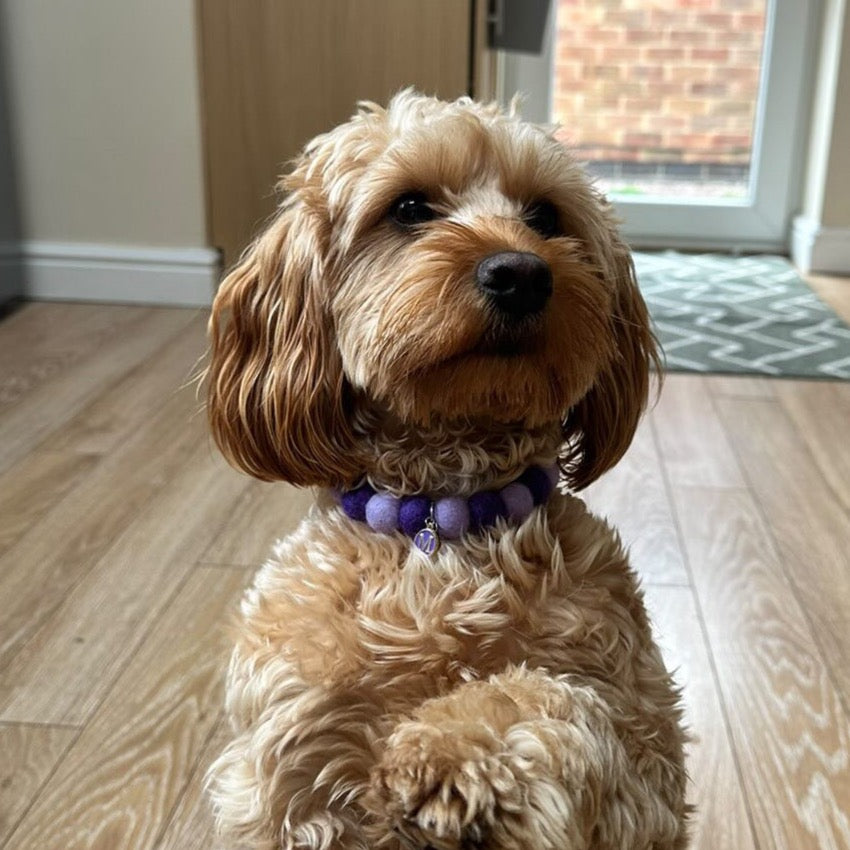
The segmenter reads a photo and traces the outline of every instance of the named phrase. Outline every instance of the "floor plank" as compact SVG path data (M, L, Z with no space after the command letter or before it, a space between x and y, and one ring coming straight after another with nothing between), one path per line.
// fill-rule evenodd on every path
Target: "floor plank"
M688 581L665 488L649 419L645 418L640 425L630 448L619 464L581 493L592 512L608 519L618 531L629 550L631 563L644 580L657 583L684 584Z
M104 454L120 446L154 410L170 397L191 383L196 364L205 352L208 311L197 311L179 333L126 373L118 376L58 432L49 436L49 445L55 449L72 449L79 452ZM202 404L199 399L195 407L199 420L204 421Z
M70 451L49 451L37 450L23 456L20 460L0 475L0 556L10 548L59 501L88 475L99 461L98 457Z
M775 394L774 389L776 380L771 378L742 375L708 375L704 377L704 382L714 395L723 395L735 397L764 398L773 398Z
M0 647L0 699L2 703L3 670L14 656L119 536L167 484L199 446L208 446L205 424L192 415L195 403L193 389L186 388L179 393L170 395L153 409L119 451L102 460L83 481L45 515L32 515L30 528L0 559Z
M18 724L0 724L0 848L2 846L23 815L34 798L78 733L76 729Z
M677 488L673 494L712 653L716 658L720 688L729 717L759 846L804 850L850 846L850 821L846 807L850 797L850 726L839 695L795 594L780 568L772 544L749 494L745 491Z
M18 402L42 383L66 371L80 360L90 355L152 312L150 308L119 305L84 305L59 302L38 302L24 304L10 315L0 321L0 410Z
M781 405L776 401L722 398L717 400L721 417L746 474L751 490L765 517L778 548L782 569L789 578L826 660L838 683L845 705L850 707L850 669L846 666L850 652L850 515L828 487L803 439ZM845 450L843 442L833 448L836 453Z
M8 407L0 417L0 470L5 469L42 440L46 434L57 429L75 415L102 386L125 374L180 331L191 321L196 311L149 309L128 329L112 338L79 360L69 369L46 380L15 404Z
M204 748L197 762L195 770L186 786L180 801L174 812L164 833L156 845L156 850L223 850L215 834L210 804L204 792L204 778L209 767L231 739L231 735L228 724L222 717Z
M776 381L776 394L782 406L795 426L797 432L807 447L829 489L850 511L850 451L845 448L850 430L850 383L823 381Z
M221 459L212 457L202 444L143 514L131 524L17 654L1 677L6 696L0 707L0 719L49 723L83 724L92 714L146 631L184 579L206 541L210 529L223 524L246 487L247 479L229 470Z
M313 502L313 495L309 489L299 489L283 483L266 483L254 481L249 483L242 498L225 524L221 526L200 558L203 563L242 567L262 565L268 557L274 543L293 530Z
M670 482L674 485L687 486L741 487L744 483L736 460L721 423L717 417L705 378L701 376L668 375L658 405L653 412L652 421L663 450L663 459Z
M690 588L647 584L645 588L647 606L653 623L653 630L667 664L683 692L687 723L695 740L688 747L688 769L691 780L688 800L697 807L692 822L690 850L755 850L756 846L749 821L746 795L742 787L707 648L702 638L701 625Z
M247 573L200 567L192 575L159 622L39 796L10 839L13 850L84 850L145 850L153 847L195 766L200 752L218 718L222 699L222 671L226 651L220 628L248 578Z

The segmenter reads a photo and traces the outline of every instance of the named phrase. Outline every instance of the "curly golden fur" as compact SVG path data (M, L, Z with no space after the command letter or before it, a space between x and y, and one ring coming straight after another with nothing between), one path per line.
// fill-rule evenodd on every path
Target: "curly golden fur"
M231 462L259 478L318 486L316 504L294 533L279 543L244 599L228 678L227 707L236 735L210 770L210 785L218 826L233 846L260 850L425 850L678 850L686 845L684 741L678 695L652 639L640 589L617 536L573 495L558 493L524 520L445 544L431 561L400 534L379 534L345 516L331 490L361 481L397 494L457 495L503 486L530 464L559 458L564 483L579 490L617 462L629 444L646 400L655 346L628 252L620 239L609 207L554 136L495 107L463 99L449 104L405 91L385 109L366 103L349 122L312 141L281 184L288 193L277 215L221 286L212 313L208 408L213 435ZM481 259L506 250L536 255L551 269L552 294L541 314L509 328L474 281ZM398 198L412 191L426 199L431 219L406 228L389 214ZM529 209L543 200L557 213L557 232L542 234L529 225Z

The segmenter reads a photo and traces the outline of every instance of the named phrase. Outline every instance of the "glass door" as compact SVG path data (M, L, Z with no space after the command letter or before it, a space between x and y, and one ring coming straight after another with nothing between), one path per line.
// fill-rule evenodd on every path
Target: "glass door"
M500 63L499 95L507 101L517 91L527 94L523 114L530 119L559 125L558 135L574 150L618 208L630 243L641 246L767 250L785 249L801 183L802 148L807 134L807 52L817 18L814 0L551 0L542 55L503 52Z

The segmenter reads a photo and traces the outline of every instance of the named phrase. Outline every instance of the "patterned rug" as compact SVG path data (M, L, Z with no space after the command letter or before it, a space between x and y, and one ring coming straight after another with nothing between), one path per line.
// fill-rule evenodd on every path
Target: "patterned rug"
M850 379L850 329L818 298L784 257L774 256L732 257L718 254L634 253L639 282L666 355L666 368L671 371L759 374L772 376Z

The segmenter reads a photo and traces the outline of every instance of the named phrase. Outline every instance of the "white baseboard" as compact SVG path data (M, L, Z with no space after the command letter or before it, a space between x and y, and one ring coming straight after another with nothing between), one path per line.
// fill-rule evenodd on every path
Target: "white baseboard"
M17 261L20 268L20 291L13 294L32 299L97 301L149 304L198 306L208 306L211 302L220 273L220 258L217 250L206 248L153 248L98 244L27 241L19 244ZM7 247L7 262L14 263L14 258Z
M791 245L791 252L794 263L804 272L816 272L841 275L850 275L850 228L824 227L814 220L804 216L797 216L793 223Z
M17 243L3 242L0 245L0 305L7 301L21 296L23 291L20 255Z

